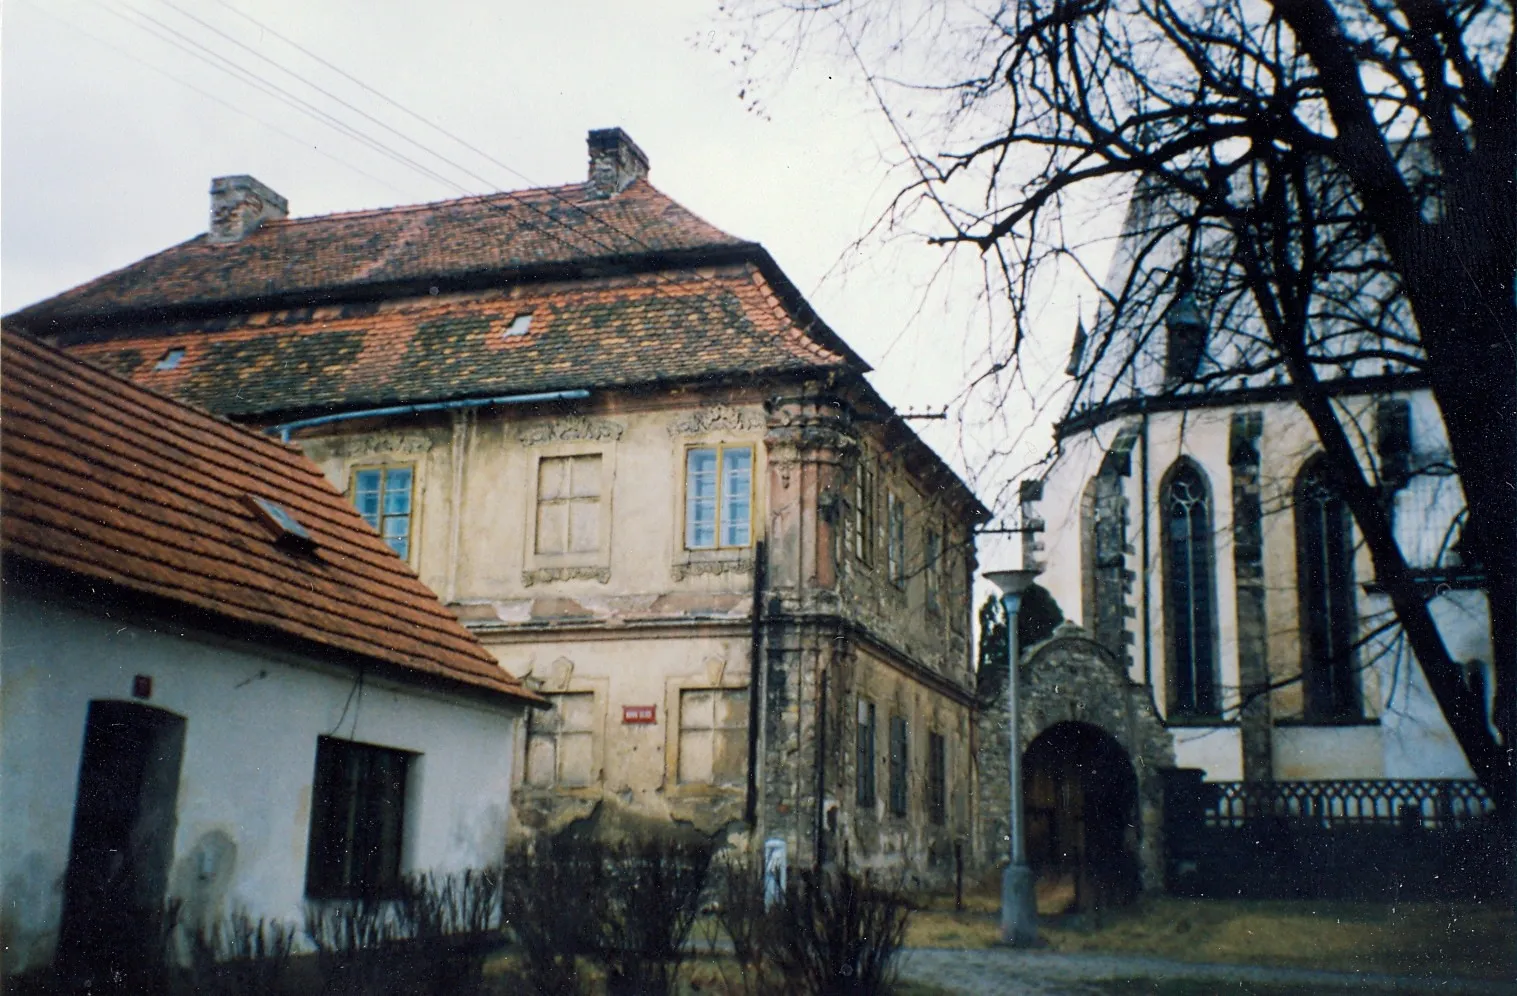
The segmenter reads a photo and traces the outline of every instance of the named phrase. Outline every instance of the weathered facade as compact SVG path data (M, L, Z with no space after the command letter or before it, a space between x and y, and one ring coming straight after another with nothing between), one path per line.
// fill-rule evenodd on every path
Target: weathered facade
M577 822L647 817L741 838L783 837L800 863L821 855L948 875L957 843L968 861L974 808L969 600L974 527L986 510L867 384L867 366L814 314L762 248L719 232L649 186L643 153L616 129L591 133L589 183L440 204L299 220L223 208L215 218L252 218L235 238L198 239L7 320L143 382L237 419L286 432L339 485L506 668L553 701L517 738L516 830L553 832Z

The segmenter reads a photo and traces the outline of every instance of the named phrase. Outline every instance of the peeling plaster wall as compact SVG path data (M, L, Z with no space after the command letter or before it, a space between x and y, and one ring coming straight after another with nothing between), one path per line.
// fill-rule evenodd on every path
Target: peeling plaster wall
M830 794L841 811L833 848L847 846L850 860L858 867L908 868L920 883L942 886L953 882L956 844L968 869L977 867L972 832L974 797L973 711L965 704L933 690L890 663L879 652L856 650L842 669L837 707L836 774ZM892 812L890 802L890 720L897 715L906 721L908 734L907 811L904 816ZM867 762L859 749L859 701L875 706L874 768L875 802L866 808L857 805L859 764ZM933 823L929 813L928 752L931 733L945 738L945 802L942 823Z
M302 922L314 755L318 736L333 735L415 753L408 790L402 870L459 870L497 862L504 845L511 799L513 740L521 709L369 680L358 702L353 673L263 651L232 639L183 632L177 627L110 619L8 588L0 612L4 696L0 703L0 812L5 813L0 843L0 932L5 938L5 974L48 963L56 940L86 719L91 699L130 700L134 674L152 678L151 704L186 719L169 891L185 901L185 917L209 920L243 906L253 915Z
M819 832L829 855L840 858L841 843L871 861L941 869L944 831L928 830L921 803L902 827L854 831L849 686L856 674L891 674L909 700L944 711L951 768L970 769L967 703L972 676L969 642L973 539L970 518L893 450L880 424L854 419L829 383L808 381L631 394L608 393L551 412L517 409L345 425L299 442L335 484L348 488L354 467L404 463L416 467L413 565L511 671L546 692L591 693L592 778L575 785L521 784L518 793L518 830L552 832L577 821L628 813L685 823L704 831L786 839L794 863L812 861ZM680 691L692 689L747 690L752 683L754 548L685 549L685 453L690 446L752 446L754 454L752 536L767 547L760 681L756 826L743 825L747 786L697 784L680 778ZM576 555L549 557L536 552L538 463L559 456L599 456L602 474L599 547ZM887 576L883 536L873 564L861 563L850 544L848 504L861 453L878 476L878 524L884 525L887 492L901 502L907 528L905 576L898 585ZM941 532L945 555L930 568L938 583L938 606L929 607L926 530ZM623 707L656 705L654 723L625 723ZM526 770L526 730L517 743L518 782ZM861 642L873 645L869 659L849 649ZM916 776L925 779L925 731ZM972 806L972 786L965 782L963 806Z

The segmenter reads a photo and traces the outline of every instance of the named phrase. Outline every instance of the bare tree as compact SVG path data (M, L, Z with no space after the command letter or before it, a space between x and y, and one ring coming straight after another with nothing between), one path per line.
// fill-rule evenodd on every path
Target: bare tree
M1507 745L1517 741L1517 256L1517 53L1511 3L1474 0L1070 0L914 5L873 0L782 0L779 6L742 9L749 52L828 40L860 67L908 152L909 181L892 206L892 218L925 206L934 220L934 241L981 252L995 261L1016 325L1012 353L1020 346L1039 271L1083 257L1067 225L1078 205L1124 191L1132 204L1116 264L1098 287L1104 315L1075 370L1093 401L1157 362L1148 340L1178 300L1189 298L1213 328L1226 328L1228 348L1160 382L1164 391L1197 391L1251 377L1279 378L1311 421L1405 635L1476 775L1510 821L1517 798ZM1324 381L1402 371L1422 377L1440 409L1467 507L1463 552L1484 570L1495 658L1499 740L1489 730L1484 704L1446 648L1392 529L1384 482Z

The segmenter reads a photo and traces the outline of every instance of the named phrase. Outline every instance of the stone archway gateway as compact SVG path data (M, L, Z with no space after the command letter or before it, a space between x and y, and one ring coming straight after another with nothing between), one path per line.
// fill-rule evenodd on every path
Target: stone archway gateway
M1056 912L1099 909L1126 904L1136 897L1140 881L1138 845L1141 840L1137 774L1125 750L1112 736L1096 726L1081 722L1060 722L1038 734L1023 754L1023 778L1028 858L1047 900L1064 907Z
M1114 832L1114 813L1123 809L1109 799L1125 800L1128 822L1122 831L1124 852L1131 856L1132 886L1123 884L1120 893L1163 887L1163 789L1158 772L1174 765L1172 742L1154 707L1148 687L1135 680L1125 665L1081 628L1066 622L1050 638L1027 649L1021 658L1021 713L1018 726L1023 763L1041 764L1054 785L1081 785L1081 819L1086 821L1087 783L1097 794L1094 806L1100 810L1099 833ZM1007 850L1008 726L1004 699L998 708L984 710L979 717L978 775L981 788L980 829L983 852L990 861L1003 860ZM1123 773L1124 788L1116 794L1095 775L1076 778L1071 763L1079 773L1111 767ZM1114 847L1103 837L1099 849L1103 855L1114 854ZM1088 891L1080 897L1095 902L1098 892ZM1074 891L1067 882L1064 890L1073 903ZM1039 804L1024 794L1029 809ZM1075 759L1055 764L1055 756ZM1024 793L1033 790L1024 776ZM1065 807L1066 821L1075 810Z

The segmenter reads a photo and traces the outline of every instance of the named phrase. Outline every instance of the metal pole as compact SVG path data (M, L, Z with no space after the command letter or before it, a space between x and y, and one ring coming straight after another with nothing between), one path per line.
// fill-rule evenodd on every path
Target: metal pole
M1001 917L1002 944L1021 947L1031 946L1037 942L1037 916L1034 878L1026 859L1019 723L1020 713L1020 676L1017 625L1022 594L1031 586L1040 569L1036 568L989 572L984 577L999 588L1006 617L1008 664L1007 693L1009 745L1009 816L1010 860L1003 875Z
M1017 594L1005 594L1002 598L1007 620L1007 639L1009 670L1008 681L1008 698L1010 749L1009 761L1011 862L1013 866L1026 866L1023 798L1019 743L1020 680L1018 661L1019 652L1017 626L1021 595Z
M1026 857L1019 721L1020 711L1020 676L1017 628L1021 593L1003 593L1002 600L1006 613L1008 660L1008 698L1010 822L1010 862L1003 877L1002 914L1002 943L1018 947L1032 946L1037 940L1037 921L1035 885Z

